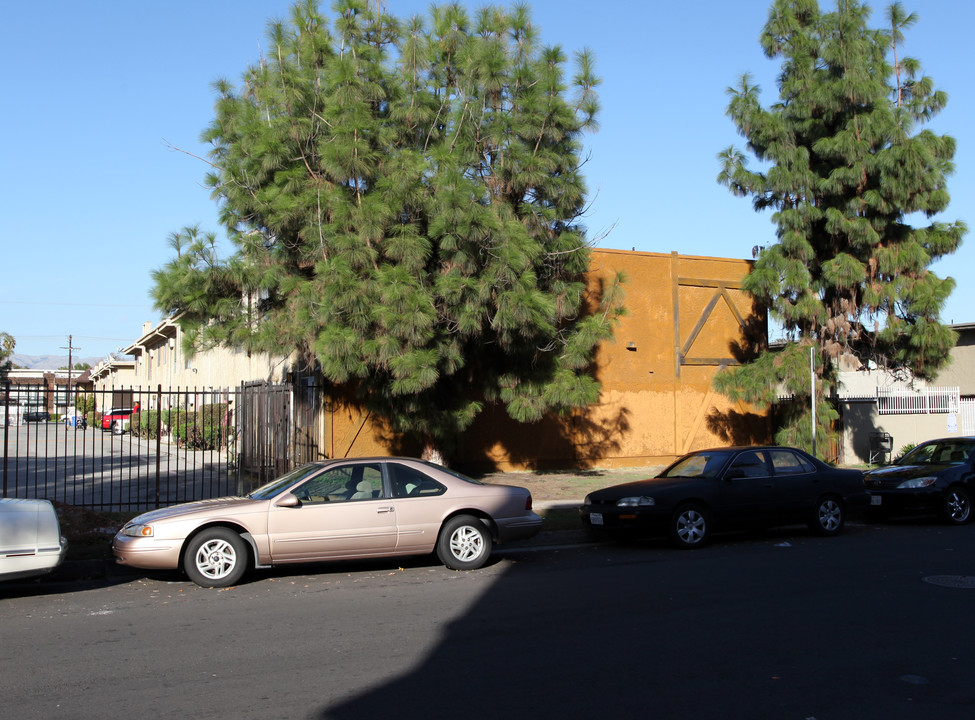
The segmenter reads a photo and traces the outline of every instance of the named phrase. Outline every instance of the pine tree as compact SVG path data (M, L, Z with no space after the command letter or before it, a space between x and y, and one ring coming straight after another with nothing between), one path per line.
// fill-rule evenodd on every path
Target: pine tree
M801 400L788 410L776 441L807 447L811 445L809 347L814 347L817 389L817 436L828 435L836 415L825 399L837 388L837 358L848 354L883 368L906 369L919 378L929 378L943 364L956 339L953 330L940 322L939 313L955 282L930 272L930 263L957 250L966 229L963 223L930 220L950 204L945 180L953 171L954 139L916 128L943 109L948 96L920 73L918 61L902 57L903 31L918 20L896 3L887 10L888 28L868 28L869 8L856 0L838 0L836 10L822 13L815 0L776 0L760 37L766 57L782 59L778 102L766 108L759 103L759 89L746 74L730 93L728 113L762 170L749 170L745 153L732 147L719 154L723 167L718 179L739 196L752 196L756 210L772 209L777 240L760 254L744 285L783 326L789 343L783 351L762 353L755 361L716 376L715 388L731 398L771 405L780 388ZM923 215L929 222L917 228L910 223Z
M295 5L289 22L271 25L269 55L247 71L240 89L220 81L216 117L204 137L212 144L210 184L236 252L226 260L217 257L215 236L189 227L169 238L177 257L155 274L157 307L177 314L192 345L215 343L275 353L297 352L333 383L356 388L362 401L396 430L421 436L429 448L445 447L488 404L501 404L516 421L533 422L548 413L592 404L600 389L590 372L592 355L621 312L619 282L594 301L585 294L590 251L581 222L586 190L580 171L582 133L595 128L597 80L588 51L577 54L578 73L566 80L566 54L558 47L541 47L526 8L485 8L472 17L458 4L432 7L428 24L417 16L403 23L363 0L338 0L331 26L312 0Z

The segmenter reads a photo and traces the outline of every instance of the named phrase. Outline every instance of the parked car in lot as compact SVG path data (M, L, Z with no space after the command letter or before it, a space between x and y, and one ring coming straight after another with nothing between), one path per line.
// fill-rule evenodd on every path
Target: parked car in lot
M67 541L62 537L56 512L51 502L47 500L2 498L0 502L0 580L24 578L49 573L62 562L67 549Z
M138 406L134 407L116 407L103 414L101 420L101 426L103 430L111 430L114 434L119 434L123 433L127 426L133 413L138 412Z
M51 418L49 411L28 411L23 414L23 422L49 422Z
M591 529L633 535L668 536L677 547L694 548L705 545L712 532L758 526L768 527L802 522L819 535L836 535L843 529L847 508L852 505L865 505L868 497L864 489L863 474L858 470L834 468L795 448L763 446L709 449L691 453L679 459L654 478L614 486L589 493L580 509L582 521Z
M485 565L494 544L534 536L541 528L541 518L532 511L532 496L526 488L484 484L436 465L410 458L366 458L332 460L304 465L245 496L188 503L148 512L133 519L118 532L111 545L120 564L149 569L183 569L195 583L207 587L225 587L238 583L247 568L316 561L423 554L435 551L442 562L454 570L475 569Z
M865 482L871 496L871 512L880 515L919 512L937 513L947 524L959 525L970 522L972 514L972 498L975 493L975 437L958 437L933 440L919 445L890 465L865 472Z

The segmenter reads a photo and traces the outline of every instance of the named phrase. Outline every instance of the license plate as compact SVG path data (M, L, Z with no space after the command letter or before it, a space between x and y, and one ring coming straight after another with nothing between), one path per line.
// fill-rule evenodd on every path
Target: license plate
M590 523L593 525L600 525L600 526L604 525L603 516L601 513L590 513Z
M878 495L872 495L870 503L872 506L878 506L882 505L882 497Z

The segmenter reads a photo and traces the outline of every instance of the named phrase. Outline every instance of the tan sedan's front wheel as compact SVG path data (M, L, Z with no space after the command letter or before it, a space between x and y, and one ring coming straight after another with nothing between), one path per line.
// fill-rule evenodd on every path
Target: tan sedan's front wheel
M239 534L227 528L218 527L204 530L194 537L187 547L184 558L184 570L191 580L202 587L224 588L234 585L241 579L246 569L248 556L246 544Z
M477 517L461 515L452 518L444 524L437 542L437 554L441 561L449 568L456 570L469 570L481 568L487 561L493 545L491 534L482 522Z

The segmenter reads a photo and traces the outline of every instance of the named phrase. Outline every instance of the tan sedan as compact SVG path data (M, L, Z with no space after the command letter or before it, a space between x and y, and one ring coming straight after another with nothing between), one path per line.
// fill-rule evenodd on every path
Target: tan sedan
M183 569L194 582L204 587L226 587L237 583L248 568L329 560L423 554L436 551L442 563L455 570L475 569L485 565L494 544L531 537L539 531L542 519L532 511L532 496L526 488L481 483L442 467L410 458L365 458L324 461L305 465L257 489L249 495L182 504L145 513L126 524L111 543L118 563L146 569Z

